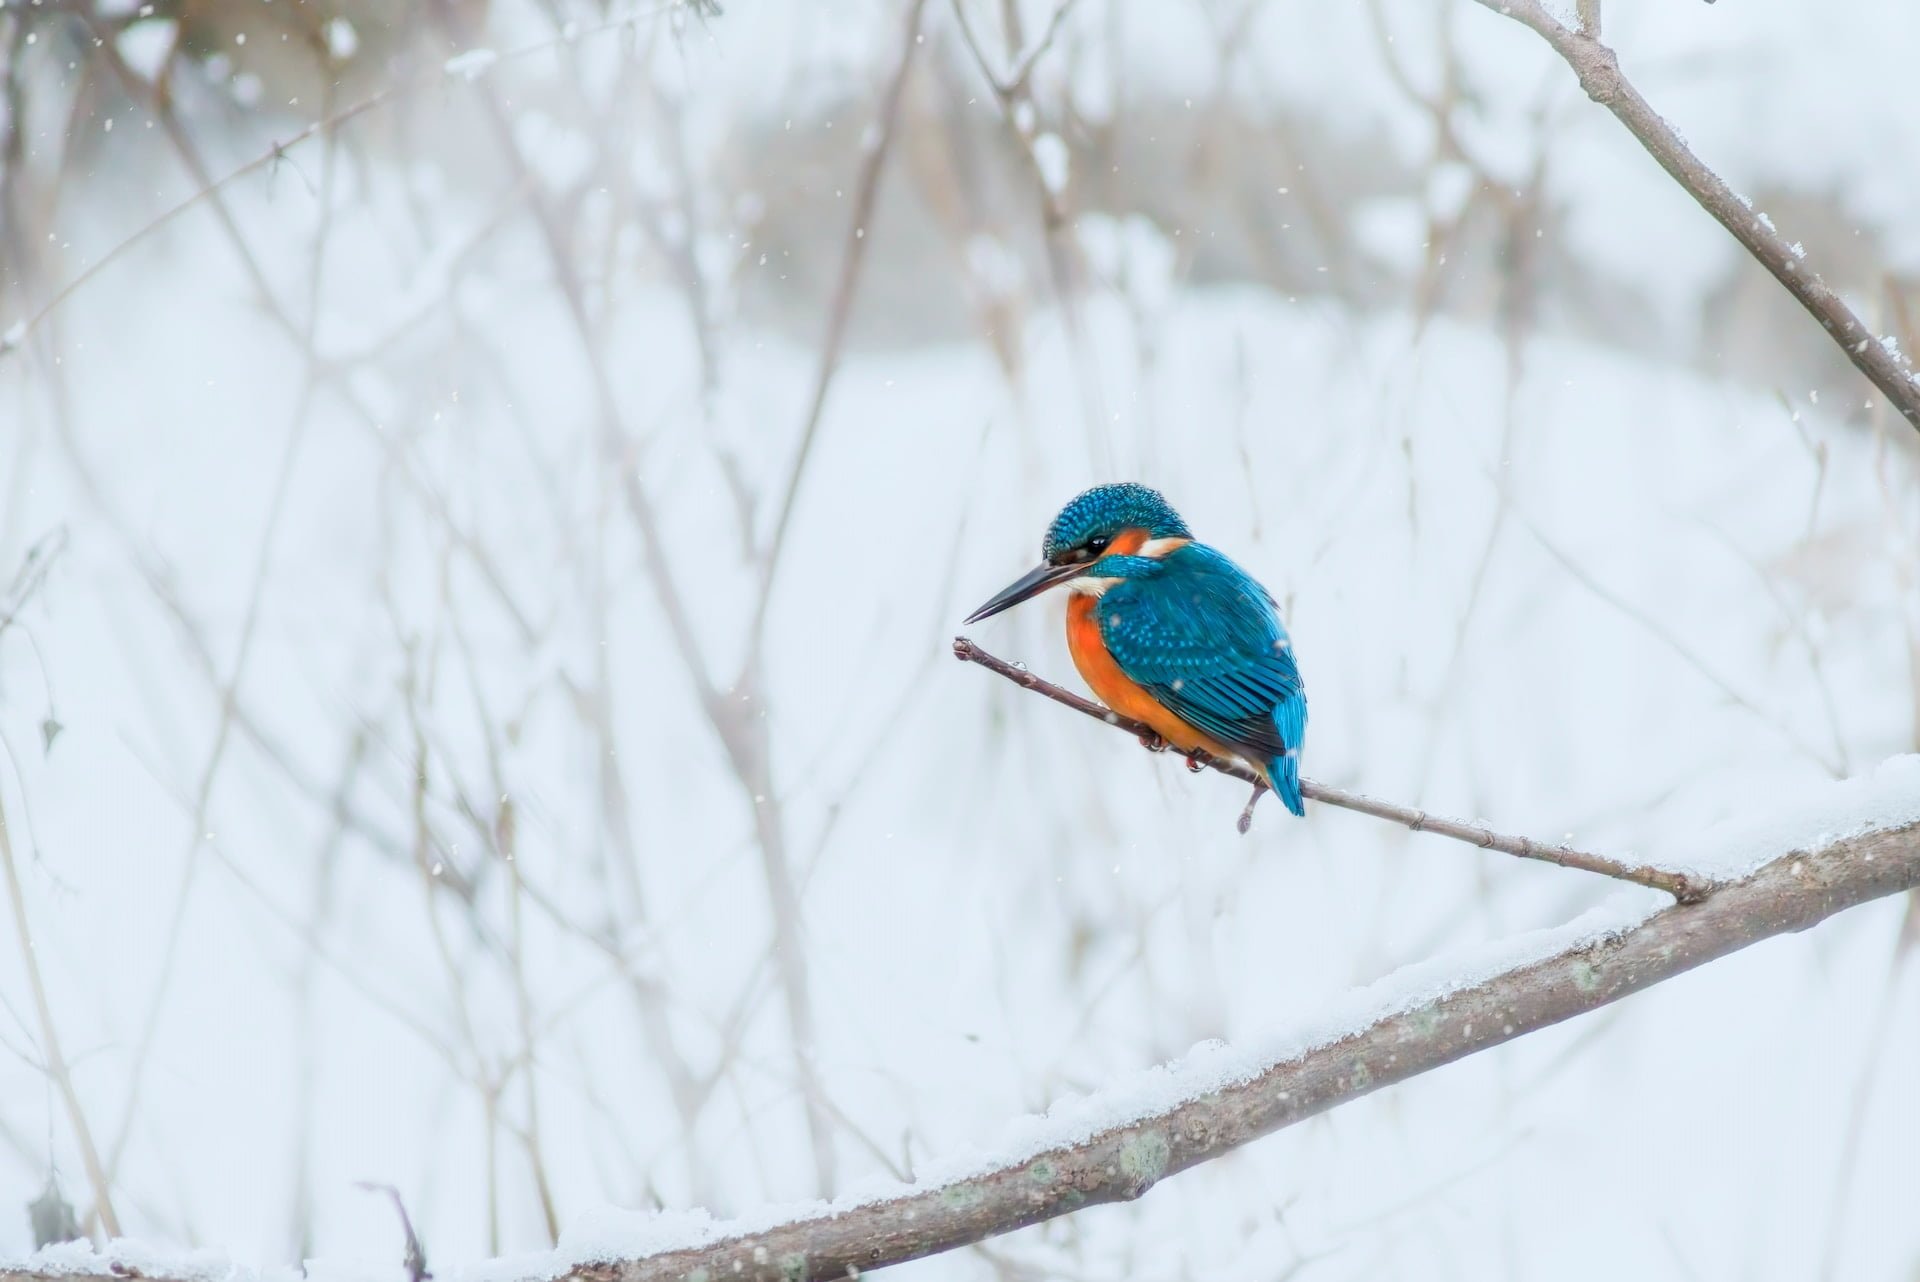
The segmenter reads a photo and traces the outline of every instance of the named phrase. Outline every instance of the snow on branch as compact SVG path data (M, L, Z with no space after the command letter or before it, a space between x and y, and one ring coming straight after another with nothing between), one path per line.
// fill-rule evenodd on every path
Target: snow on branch
M1555 843L1499 833L1484 826L1451 819L1302 778L1302 794L1311 800L1390 821L1417 831L1428 832L1482 848L1598 874L1664 891L1682 902L1695 902L1713 891L1712 882L1686 871L1625 861ZM989 653L967 638L959 637L952 643L956 658L980 665L1056 702L1135 735L1150 745L1158 738L1149 727L1081 697ZM1251 769L1237 761L1218 759L1201 750L1188 757L1195 769L1209 768L1262 789L1265 785ZM1241 818L1241 832L1246 832L1251 803Z
M1672 126L1652 108L1620 70L1617 53L1599 39L1599 2L1582 3L1580 27L1568 27L1536 0L1476 0L1484 7L1505 15L1535 31L1569 64L1586 94L1614 114L1671 177L1746 248L1826 330L1850 360L1912 425L1920 429L1920 377L1898 350L1868 329L1834 290L1805 265L1801 251L1777 232L1765 214L1757 210L1696 156Z
M1651 914L1637 895L1563 927L1496 944L1477 957L1422 963L1354 994L1317 1027L1262 1048L1202 1047L1187 1058L1024 1121L995 1152L921 1171L917 1184L725 1222L686 1212L616 1218L565 1239L559 1250L450 1272L449 1282L723 1282L824 1282L951 1250L1094 1205L1136 1199L1161 1180L1364 1095L1600 1007L1775 935L1804 930L1848 908L1920 886L1920 757L1885 765L1873 780L1836 786L1828 806L1770 821L1764 829L1786 840L1832 822L1842 805L1882 826L1780 854L1695 903L1675 903ZM231 1282L240 1272L197 1255L170 1267L165 1256L135 1244L116 1244L99 1254L83 1243L54 1248L0 1273L0 1282L105 1282L137 1275L163 1282Z

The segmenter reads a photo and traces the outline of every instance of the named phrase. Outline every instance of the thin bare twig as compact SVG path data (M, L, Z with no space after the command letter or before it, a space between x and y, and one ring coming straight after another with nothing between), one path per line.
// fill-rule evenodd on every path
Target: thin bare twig
M1662 890L1684 903L1702 901L1716 887L1686 873L1627 862L1563 845L1538 842L1526 837L1505 835L1482 826L1430 814L1419 809L1387 802L1302 778L1302 795L1314 800L1470 844L1477 847L1593 873ZM987 652L963 636L952 643L957 658L980 665L1058 703L1147 740L1158 738L1152 728L1079 696ZM1242 763L1196 751L1189 760L1257 787L1265 787L1262 778Z
M1799 250L1776 231L1763 212L1757 211L1699 158L1621 73L1616 52L1599 39L1598 4L1581 4L1582 28L1566 27L1537 0L1475 0L1484 7L1510 17L1536 32L1569 64L1587 95L1614 114L1671 177L1704 209L1717 219L1788 291L1820 323L1851 361L1913 426L1920 429L1920 384L1912 367L1893 344L1883 343L1820 277L1808 269Z
M416 1233L399 1191L393 1185L362 1181L357 1186L363 1190L387 1195L393 1203L402 1225L405 1238L405 1248L402 1262L411 1282L425 1282L434 1275L428 1270L425 1253Z

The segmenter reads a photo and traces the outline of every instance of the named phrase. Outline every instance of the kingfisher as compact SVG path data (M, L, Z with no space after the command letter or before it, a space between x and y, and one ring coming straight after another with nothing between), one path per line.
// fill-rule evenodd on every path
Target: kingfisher
M1139 483L1097 485L1069 501L1043 536L1042 563L986 602L965 621L978 622L1063 583L1068 588L1067 641L1074 665L1099 699L1114 711L1149 726L1165 743L1192 757L1196 751L1245 761L1296 816L1305 814L1298 767L1307 717L1306 696L1290 640L1271 593L1227 555L1194 539L1188 525L1160 493Z

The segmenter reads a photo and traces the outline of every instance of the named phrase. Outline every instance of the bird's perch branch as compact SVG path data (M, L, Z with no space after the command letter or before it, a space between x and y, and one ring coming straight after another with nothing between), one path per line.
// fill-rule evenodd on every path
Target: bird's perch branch
M1747 877L1721 884L1705 901L1671 906L1616 933L1574 940L1550 955L1375 1018L1348 1034L1217 1084L1137 1118L949 1181L858 1204L825 1207L772 1226L729 1234L724 1226L685 1247L627 1259L560 1263L553 1272L573 1282L828 1282L968 1245L1092 1205L1136 1199L1160 1180L1364 1095L1600 1007L1763 940L1810 927L1848 908L1920 886L1920 822L1844 839L1817 852L1786 851ZM0 1272L0 1282L124 1282L107 1257L95 1256L53 1271L38 1263Z
M1543 843L1521 836L1503 835L1484 827L1427 813L1303 778L1302 791L1307 798L1397 823L1416 831L1429 832L1482 848L1594 873L1663 890L1682 902L1695 902L1714 890L1712 885L1682 872L1627 862L1565 846ZM1154 736L1151 728L1064 689L987 652L963 636L953 641L956 658L977 664L1068 707L1143 738ZM1192 759L1221 773L1260 787L1263 780L1242 763L1199 752Z
M1920 429L1920 384L1907 360L1867 328L1833 289L1807 267L1800 252L1775 230L1763 213L1756 211L1695 155L1674 129L1652 108L1620 70L1616 52L1599 39L1598 4L1582 4L1583 26L1574 29L1560 22L1537 0L1477 0L1482 6L1516 20L1540 35L1571 67L1588 96L1611 112L1685 191L1733 235L1825 329L1850 360L1912 425Z

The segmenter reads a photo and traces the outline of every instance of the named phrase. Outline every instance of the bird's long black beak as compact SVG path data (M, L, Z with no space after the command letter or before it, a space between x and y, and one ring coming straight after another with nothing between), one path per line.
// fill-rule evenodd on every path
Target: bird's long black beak
M1042 564L1007 587L971 614L964 622L971 624L1001 612L1085 571L1085 565L1077 563L1058 565L1049 562Z

